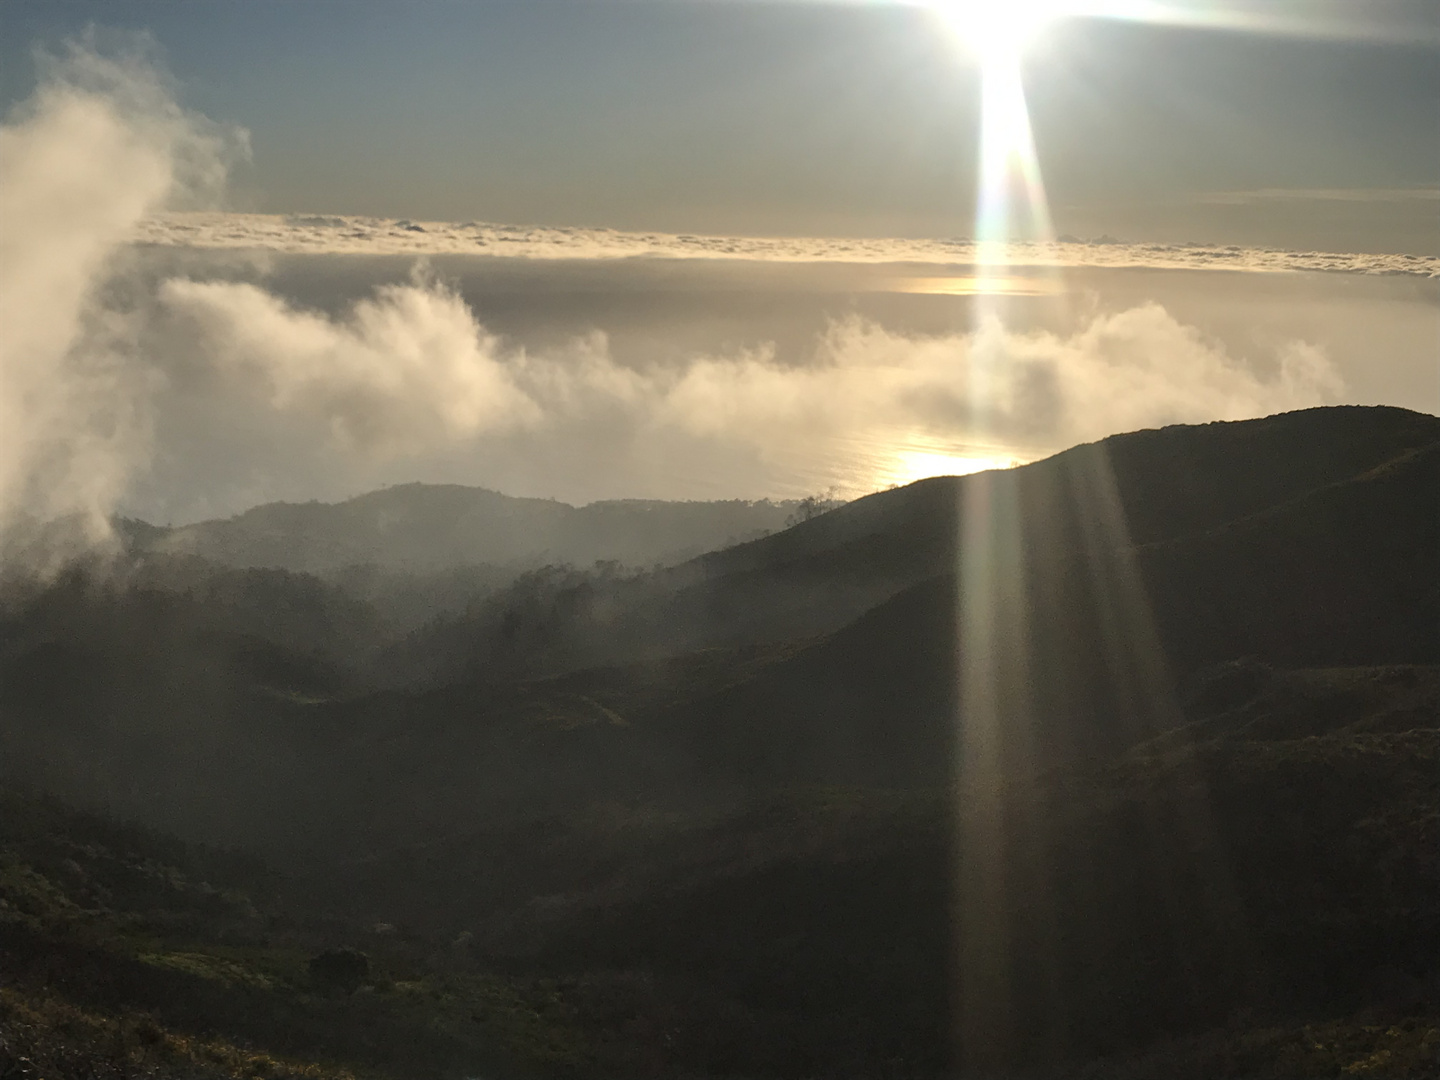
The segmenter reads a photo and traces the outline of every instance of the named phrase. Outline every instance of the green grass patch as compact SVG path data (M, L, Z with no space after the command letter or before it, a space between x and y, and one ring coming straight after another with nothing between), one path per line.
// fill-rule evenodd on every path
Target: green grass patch
M141 954L137 959L149 965L182 972L233 987L247 987L260 990L273 990L273 982L264 975L241 963L206 953L191 952Z

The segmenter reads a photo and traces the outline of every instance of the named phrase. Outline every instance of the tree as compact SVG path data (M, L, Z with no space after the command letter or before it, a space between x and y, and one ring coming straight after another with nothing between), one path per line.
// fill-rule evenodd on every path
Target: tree
M839 499L837 489L831 487L822 493L807 496L797 502L795 511L788 515L785 522L787 528L816 518L844 504L844 500Z
M370 972L370 961L365 953L349 947L326 949L310 959L308 967L311 980L317 987L342 991L347 994L355 992L368 979Z

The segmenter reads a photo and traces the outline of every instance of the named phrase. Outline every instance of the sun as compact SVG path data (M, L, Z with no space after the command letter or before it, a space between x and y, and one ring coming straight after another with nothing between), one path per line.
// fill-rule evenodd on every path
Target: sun
M896 452L891 462L879 479L884 484L903 486L922 479L939 476L958 476L987 471L1009 469L1024 463L1023 459L1001 453L959 452L903 449Z
M1061 13L1059 0L932 0L932 7L983 64L1004 63L1014 61L1028 44L1044 27Z

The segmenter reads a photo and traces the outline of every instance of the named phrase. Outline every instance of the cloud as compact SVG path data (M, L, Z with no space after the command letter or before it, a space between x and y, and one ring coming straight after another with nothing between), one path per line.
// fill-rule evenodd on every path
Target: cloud
M222 185L228 161L245 150L243 136L222 131L177 107L149 57L152 47L144 37L119 39L120 49L102 53L93 34L67 45L59 56L39 55L40 82L35 93L8 116L0 130L0 385L0 531L24 519L72 518L91 538L105 533L107 512L148 449L147 399L155 375L133 364L137 327L135 314L108 302L102 293L115 277L118 259L140 222L165 208L205 201Z
M819 343L814 364L802 368L782 367L765 351L695 362L663 395L657 417L700 434L748 439L759 445L866 431L878 440L918 432L942 438L999 442L1026 447L1056 448L1122 431L1165 424L1238 419L1325 403L1339 396L1344 384L1322 352L1299 341L1286 345L1275 359L1275 373L1267 380L1158 306L1151 303L1115 314L1098 315L1073 335L1011 333L995 321L973 335L921 336L894 333L858 317L832 324Z
M456 293L417 274L410 284L382 286L373 298L359 301L340 321L294 308L281 298L248 283L168 280L159 295L173 314L191 324L192 338L210 363L255 382L276 409L306 413L325 424L345 447L377 452L415 452L459 438L529 425L540 417L534 401L519 388L495 338L484 329Z
M171 280L162 287L162 301L190 331L182 336L239 387L257 388L268 405L321 427L344 448L383 456L423 454L462 442L536 434L583 451L583 437L598 421L623 431L637 453L674 452L676 436L722 445L780 463L833 439L878 445L917 435L1051 449L1125 430L1170 423L1244 418L1334 401L1345 389L1331 362L1315 347L1292 341L1266 360L1272 371L1265 377L1154 303L1095 317L1071 335L1011 332L995 321L973 334L934 336L900 334L858 317L831 323L804 364L781 363L769 344L725 354L691 356L642 373L615 357L601 334L543 354L507 347L483 327L455 291L421 274L404 284L386 285L338 316L302 310L251 284Z
M469 255L522 260L604 260L638 258L795 263L909 263L972 269L982 262L976 243L966 239L893 239L724 237L480 223L414 222L351 216L288 216L223 213L178 213L151 217L136 231L137 242L166 248L246 249L298 254L393 255ZM1010 243L1006 250L1007 265L1018 268L1218 269L1257 272L1314 271L1440 278L1440 256L1311 252L1209 245L1127 243L1106 237L1095 241L1075 239ZM1254 193L1218 193L1210 201L1250 199ZM1341 198L1341 192L1326 192L1308 197ZM1431 198L1425 189L1412 194L1414 199ZM1266 199L1291 196L1260 193Z
M1280 202L1402 203L1440 201L1440 187L1421 187L1417 188L1340 188L1336 189L1272 188L1236 191L1207 192L1198 196L1197 201L1214 205L1247 205Z

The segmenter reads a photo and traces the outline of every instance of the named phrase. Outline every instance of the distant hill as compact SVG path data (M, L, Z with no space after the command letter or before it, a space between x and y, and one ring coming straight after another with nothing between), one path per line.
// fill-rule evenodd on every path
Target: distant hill
M271 503L230 518L165 529L134 521L125 530L134 550L200 557L235 568L265 567L321 574L359 565L415 573L432 573L479 564L526 568L554 563L587 566L603 560L640 568L677 562L714 549L785 528L800 503L761 501L670 502L651 500L601 501L579 508L552 500L514 497L479 488L414 483L391 487L337 503Z

